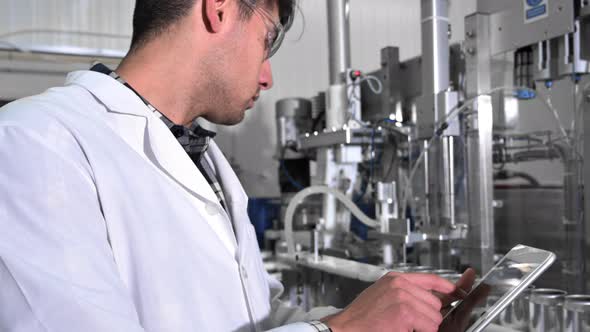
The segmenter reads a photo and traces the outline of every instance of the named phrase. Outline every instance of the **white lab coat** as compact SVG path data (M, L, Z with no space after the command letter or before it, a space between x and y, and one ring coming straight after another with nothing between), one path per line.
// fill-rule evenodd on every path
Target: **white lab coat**
M0 331L126 331L257 331L295 322L314 319L333 313L331 308L305 314L298 309L288 308L276 299L282 290L281 284L268 276L263 267L254 232L246 213L247 197L234 172L216 145L211 145L207 155L221 179L231 218L220 205L212 189L162 121L153 114L134 93L107 75L88 71L70 73L65 87L53 88L42 94L11 103L0 111ZM308 324L297 323L279 327L278 331L315 331Z

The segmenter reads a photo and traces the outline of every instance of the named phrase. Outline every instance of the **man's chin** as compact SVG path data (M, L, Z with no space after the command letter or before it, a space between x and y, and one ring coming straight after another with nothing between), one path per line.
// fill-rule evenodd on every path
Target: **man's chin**
M231 126L236 125L240 123L244 120L245 116L245 110L237 114L233 114L232 116L215 118L211 119L207 119L208 121L218 125Z
M224 124L227 126L231 126L239 124L243 121L245 117L243 112L242 115L242 116L238 118L227 119L229 120Z

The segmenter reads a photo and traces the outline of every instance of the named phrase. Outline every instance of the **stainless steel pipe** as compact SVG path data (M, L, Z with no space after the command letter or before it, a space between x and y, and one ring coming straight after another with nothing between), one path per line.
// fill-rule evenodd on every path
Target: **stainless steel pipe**
M330 85L335 85L344 84L346 80L344 75L347 69L351 67L350 44L350 24L349 22L350 8L349 0L327 0L328 26L330 81Z
M435 95L445 90L449 87L450 65L449 59L450 55L449 42L448 0L421 0L421 7L422 31L422 94L426 96L430 94Z

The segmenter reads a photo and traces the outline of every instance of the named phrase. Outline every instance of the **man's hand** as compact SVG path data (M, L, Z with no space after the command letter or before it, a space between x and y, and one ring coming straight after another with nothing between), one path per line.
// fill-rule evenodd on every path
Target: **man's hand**
M322 320L335 332L356 332L369 331L376 332L385 331L408 332L437 332L442 319L441 310L443 305L442 301L433 292L448 295L455 293L458 288L450 282L438 276L425 274L396 273L392 272L384 276L358 296L347 308L340 313Z
M452 293L448 294L437 294L442 301L443 305L443 315L453 302L463 299L471 290L475 281L476 277L476 272L472 268L468 268L463 274L459 281L456 284L456 291Z
M466 330L472 322L473 314L473 310L477 307L485 303L491 290L491 286L484 284L480 284L458 307L454 309L444 321L438 330L441 332L461 332Z

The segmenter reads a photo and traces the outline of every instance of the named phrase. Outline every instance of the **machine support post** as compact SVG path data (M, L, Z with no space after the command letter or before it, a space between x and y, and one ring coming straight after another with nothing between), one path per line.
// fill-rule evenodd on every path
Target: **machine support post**
M349 21L350 7L349 0L327 0L329 49L330 81L330 85L340 85L346 82L344 75L350 67L350 26Z
M491 90L491 55L489 46L490 36L490 19L488 14L474 14L467 17L465 22L466 34L466 48L467 98L477 98L465 123L466 141L466 165L468 201L469 235L464 245L464 253L468 262L477 269L479 273L484 273L493 267L495 250L494 233L493 188L493 163L492 156L493 134L493 113L491 96L483 94Z

